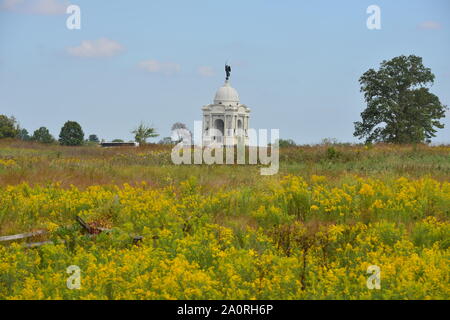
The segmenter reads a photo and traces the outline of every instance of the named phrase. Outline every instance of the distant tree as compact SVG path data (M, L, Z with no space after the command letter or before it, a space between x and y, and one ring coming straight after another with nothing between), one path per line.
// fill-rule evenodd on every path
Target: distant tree
M339 141L335 138L323 138L321 144L324 145L335 145L339 143Z
M0 115L0 139L3 138L14 138L18 137L20 129L18 124L16 120L13 116L9 117L5 115Z
M26 141L30 141L31 139L31 137L28 132L25 128L21 128L23 129L20 129L18 134L17 137L21 140Z
M140 144L145 144L147 139L149 138L153 138L159 136L156 132L155 128L146 125L142 123L140 125L131 132L135 135L135 141L139 143Z
M296 146L296 143L291 139L279 139L279 147L291 147Z
M112 140L112 142L124 142L124 140L120 139L116 139Z
M172 141L176 143L180 142L186 135L186 133L189 133L191 136L191 132L190 131L185 124L180 122L177 122L173 124L171 128L172 134Z
M167 145L173 145L174 143L174 142L171 137L165 137L159 141L158 144Z
M442 105L438 97L429 92L428 85L433 85L435 77L431 70L423 65L421 57L411 55L396 57L389 61L383 61L378 71L371 69L364 73L359 80L367 105L366 109L361 114L362 122L355 122L355 129L354 136L366 139L366 143L379 141L397 143L410 143L429 142L431 138L435 136L436 128L443 128L444 124L438 121L445 116L446 106Z
M61 145L72 146L78 146L83 144L84 140L84 133L81 127L77 122L73 121L67 121L61 129L61 131L59 137L59 141Z
M91 134L90 136L89 134L88 141L94 143L99 143L99 139L97 135L93 134Z
M34 131L32 138L33 141L36 141L42 143L48 144L53 143L56 141L49 131L46 127L40 127L40 128Z

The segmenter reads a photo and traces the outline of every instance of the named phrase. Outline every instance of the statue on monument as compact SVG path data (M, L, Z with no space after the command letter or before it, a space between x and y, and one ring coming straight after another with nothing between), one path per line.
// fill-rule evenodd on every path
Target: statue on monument
M225 64L226 80L230 80L229 79L231 72L231 67L227 64Z

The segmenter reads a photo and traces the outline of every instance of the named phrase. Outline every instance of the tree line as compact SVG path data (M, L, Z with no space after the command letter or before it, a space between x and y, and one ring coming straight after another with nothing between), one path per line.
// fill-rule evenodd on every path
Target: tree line
M381 142L394 143L429 143L439 129L445 128L440 120L445 117L448 107L442 104L437 96L430 92L430 87L434 84L435 76L430 69L423 65L422 58L414 55L406 56L402 55L388 61L383 60L378 70L370 69L359 78L360 90L363 94L367 106L361 114L361 121L354 122L354 136L360 139L365 139L365 143ZM57 142L46 127L40 127L30 136L27 130L20 127L15 118L0 114L0 138L17 138L25 141L29 140L44 143L53 143ZM61 145L74 146L90 143L99 143L99 138L94 134L89 135L88 139L84 140L84 133L80 125L74 121L67 121L61 129L58 141ZM141 123L132 132L137 143L145 144L147 139L159 136L155 128ZM177 122L171 128L176 137L166 137L158 142L162 144L172 144L178 142L181 138L180 130L188 129L185 124ZM293 146L297 144L291 139L284 140L280 139L280 146ZM117 139L113 141L123 141Z
M46 144L54 144L58 143L65 146L74 146L98 144L100 140L96 134L90 134L86 140L81 125L75 121L67 121L61 129L58 140L56 140L46 127L41 127L34 131L32 135L24 128L21 127L14 116L0 115L0 139L7 138L19 139L25 141L33 141ZM146 144L148 138L155 138L159 136L154 127L145 124L142 122L130 132L134 135L134 140L141 145ZM176 122L171 126L173 137L165 137L158 142L160 144L174 144L180 141L182 136L181 130L188 130L187 126L180 122ZM125 142L121 139L115 139L111 142Z
M0 138L16 138L25 141L34 141L47 144L52 144L58 142L62 145L71 146L77 146L85 143L84 137L84 133L79 123L75 121L67 121L61 129L58 141L54 138L46 127L41 127L34 131L31 136L25 128L21 128L15 117L12 116L0 115ZM99 141L97 135L90 135L88 141L95 140Z

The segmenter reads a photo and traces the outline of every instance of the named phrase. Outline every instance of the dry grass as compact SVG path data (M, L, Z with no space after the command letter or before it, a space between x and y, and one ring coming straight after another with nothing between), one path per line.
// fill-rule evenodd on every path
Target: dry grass
M282 148L280 152L280 174L272 177L259 177L259 166L241 165L173 165L170 159L171 147L152 144L137 148L102 148L93 146L67 147L11 140L0 140L0 160L13 160L17 164L13 166L0 166L0 186L13 185L25 182L32 185L59 182L64 188L73 185L83 188L91 185L134 184L144 181L153 186L163 186L185 180L192 176L197 177L199 184L210 190L214 190L222 187L257 186L262 179L273 179L286 174L300 175L308 179L312 175L325 175L331 180L340 181L350 175L383 178L402 176L416 178L428 175L440 181L448 181L450 176L450 146L402 145L403 146L382 144L371 147L360 145L323 145Z

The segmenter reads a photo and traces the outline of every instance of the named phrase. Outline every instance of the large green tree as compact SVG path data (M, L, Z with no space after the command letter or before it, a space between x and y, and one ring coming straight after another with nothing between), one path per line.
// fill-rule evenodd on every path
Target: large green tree
M50 144L55 142L55 141L54 137L50 134L49 130L45 127L40 127L40 128L34 131L32 138L33 141L36 141L42 143Z
M83 144L84 142L84 133L81 127L77 122L73 121L67 121L61 129L59 137L59 141L61 145L72 146L78 146Z
M356 122L354 136L366 139L366 142L412 143L429 142L431 138L435 136L436 128L441 128L445 126L438 120L444 117L447 107L442 104L437 96L430 92L429 88L434 82L435 77L431 70L423 65L422 58L413 55L407 56L402 55L387 61L383 61L378 71L371 69L364 73L359 80L367 105L366 109L361 113L362 121Z
M9 117L5 115L0 115L0 139L3 138L15 138L19 135L20 129L18 124L15 118L11 116L12 117Z

